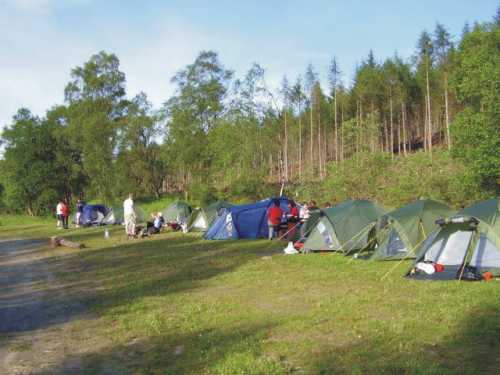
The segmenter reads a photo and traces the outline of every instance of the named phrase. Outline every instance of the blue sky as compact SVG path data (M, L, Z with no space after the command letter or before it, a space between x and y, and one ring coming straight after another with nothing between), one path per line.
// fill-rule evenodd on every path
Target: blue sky
M143 90L158 108L174 91L169 81L175 72L194 60L199 50L210 49L217 51L226 67L241 75L256 61L266 69L266 76L270 87L275 87L285 74L293 80L304 71L308 63L312 63L323 79L332 55L337 56L345 81L349 82L355 67L372 49L378 61L397 52L401 57L410 58L418 36L424 28L432 32L437 21L444 24L454 36L459 36L465 22L490 21L499 4L499 0L345 0L289 1L171 0L158 1L78 0L0 0L0 128L9 123L18 107L25 106L42 116L46 109L63 101L63 91L72 67L80 65L94 53L103 50L117 54L127 78L127 92L130 97Z

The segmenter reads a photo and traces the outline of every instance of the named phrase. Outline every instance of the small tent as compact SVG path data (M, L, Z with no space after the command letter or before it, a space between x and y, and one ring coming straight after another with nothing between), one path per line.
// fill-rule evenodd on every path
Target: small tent
M110 209L104 205L96 204L98 205L92 205L88 204L83 207L83 211L80 219L80 223L85 226L98 225L103 225L103 220L108 213Z
M267 199L262 201L250 204L242 205L236 205L229 208L224 208L220 210L218 215L205 234L205 239L214 240L239 239L249 239L266 238L268 234L267 213L275 199ZM280 207L285 213L289 212L287 198L279 197Z
M222 208L223 209L232 207L232 204L223 201L219 201L211 204L205 207L200 208L193 210L190 218L190 222L188 226L188 231L198 231L203 232L207 231L207 230L218 215Z
M366 247L370 231L373 228L377 221L385 212L374 203L366 200L349 200L334 207L320 210L320 217L315 225L308 235L303 247L304 251L318 251L323 250L336 251L340 251L346 254L354 252Z
M178 224L187 223L192 211L191 207L187 203L180 201L176 201L166 208L162 212L164 219L166 223L176 223Z
M436 280L469 278L471 273L479 276L488 271L495 276L500 276L500 198L480 202L463 210L456 215L445 219L438 220L439 228L425 240L417 255L415 262L408 274L411 278Z
M123 207L117 206L112 206L108 211L107 215L103 219L103 224L110 225L119 225L124 223L124 212ZM142 223L146 221L146 216L143 210L139 206L134 206L136 214L136 223Z
M383 216L379 221L377 225L375 242L376 246L370 260L389 260L398 259L415 258L416 251L419 245L421 245L425 238L436 229L435 221L440 218L448 217L454 213L450 208L443 203L428 199L421 199L404 206Z

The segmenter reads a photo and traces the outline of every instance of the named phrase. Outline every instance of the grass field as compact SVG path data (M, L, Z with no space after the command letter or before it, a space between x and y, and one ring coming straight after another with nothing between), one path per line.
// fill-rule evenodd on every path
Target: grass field
M342 373L365 374L383 373L432 374L493 374L500 370L500 282L426 282L405 280L402 276L409 263L402 264L384 280L379 280L395 263L373 263L350 259L337 254L288 256L280 254L285 243L263 241L204 241L196 234L165 233L144 240L126 241L121 227L113 227L109 239L104 238L102 228L65 231L65 235L72 240L84 242L87 249L58 251L49 259L70 296L83 302L94 318L76 323L73 335L85 337L91 328L93 338L107 338L109 345L81 358L87 373L99 373L103 366L113 366L139 374L281 374L290 373L321 374ZM0 238L44 238L58 232L48 220L33 220L21 223L13 218L1 217ZM76 322L81 318L76 312L71 318Z

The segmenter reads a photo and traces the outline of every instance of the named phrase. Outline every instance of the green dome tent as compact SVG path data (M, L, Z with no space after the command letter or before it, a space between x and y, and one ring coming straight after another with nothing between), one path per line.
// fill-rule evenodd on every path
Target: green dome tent
M188 231L200 231L202 232L207 231L212 222L216 218L218 213L221 208L229 208L233 205L224 201L217 201L207 206L193 210L188 227Z
M439 228L425 240L417 255L415 262L408 276L419 279L444 280L455 279L468 278L471 272L479 276L488 271L495 276L500 276L500 199L496 198L477 203L448 218L437 221ZM440 265L442 267L433 267L438 272L433 272L433 268L428 266Z
M320 210L320 217L308 236L303 247L306 252L323 250L338 251L348 254L366 247L370 230L373 228L377 221L385 212L375 204L366 200L351 200L342 203L332 208L324 209Z
M191 207L187 203L180 201L176 201L166 208L162 212L164 219L166 223L175 223L179 224L183 223L187 223L192 211Z
M103 220L103 223L110 225L119 224L123 224L124 220L123 207L119 206L112 206L109 211ZM136 206L134 208L137 216L136 221L138 223L142 223L146 222L146 216L143 210L140 207Z
M402 207L383 216L379 221L377 227L376 239L377 245L370 259L373 260L390 260L397 259L414 258L418 247L430 233L436 229L435 221L440 218L448 217L454 213L449 207L442 203L428 199L421 199Z

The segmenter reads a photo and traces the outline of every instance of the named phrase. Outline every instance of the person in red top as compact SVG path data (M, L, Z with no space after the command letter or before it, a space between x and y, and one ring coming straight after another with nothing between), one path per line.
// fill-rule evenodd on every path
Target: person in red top
M68 204L63 200L61 209L63 220L63 227L64 229L68 229L68 220L70 212Z
M296 229L300 221L300 217L298 208L293 200L290 200L288 204L289 209L289 213L287 216L287 224L288 236L288 240L291 241L295 238Z
M281 223L281 218L283 214L282 210L280 208L280 202L279 200L275 200L272 205L270 209L269 207L268 214L269 239L270 240L274 239L273 238L273 237L277 236L279 232L279 228Z

